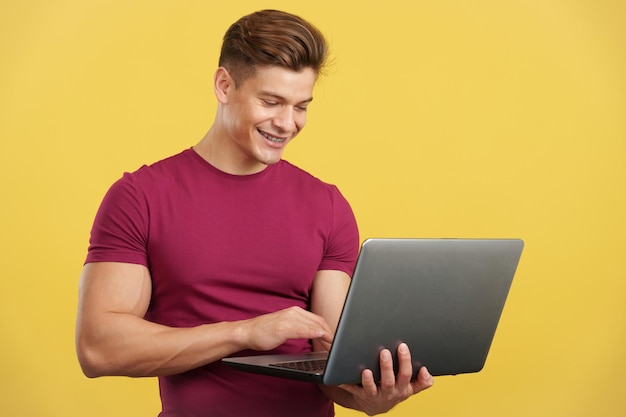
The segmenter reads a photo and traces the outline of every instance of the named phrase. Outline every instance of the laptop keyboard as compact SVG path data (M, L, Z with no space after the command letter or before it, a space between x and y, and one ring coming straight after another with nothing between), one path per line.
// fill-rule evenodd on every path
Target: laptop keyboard
M292 369L300 371L311 372L321 372L324 370L327 360L325 359L310 359L312 360L291 361L285 362L271 363L270 366Z

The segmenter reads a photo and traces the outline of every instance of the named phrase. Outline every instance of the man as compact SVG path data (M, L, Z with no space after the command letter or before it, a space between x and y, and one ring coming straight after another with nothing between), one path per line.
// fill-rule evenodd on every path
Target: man
M89 251L81 278L76 336L77 352L84 373L91 378L105 375L158 376L164 416L333 416L333 402L372 414L385 412L404 399L432 385L432 378L424 368L412 382L410 354L404 344L399 349L399 373L394 374L390 351L381 351L382 382L375 384L370 370L363 371L362 385L331 387L244 373L222 365L219 359L242 351L276 353L329 349L357 257L359 239L355 219L349 206L338 190L281 159L285 147L303 129L314 86L327 56L327 46L321 33L306 21L285 12L267 10L247 15L231 26L225 36L213 89L219 104L214 122L205 137L191 149L124 176L106 194L93 225Z

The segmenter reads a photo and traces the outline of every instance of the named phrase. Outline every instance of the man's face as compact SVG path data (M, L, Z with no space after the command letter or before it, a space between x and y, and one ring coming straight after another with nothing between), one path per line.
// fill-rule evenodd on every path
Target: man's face
M279 161L287 144L305 127L307 107L312 99L312 92L316 78L314 70L307 68L300 72L296 72L280 67L259 67L255 74L241 83L237 89L232 83L224 102L224 124L233 144L231 157L235 160L238 166L248 173L260 171L268 165Z

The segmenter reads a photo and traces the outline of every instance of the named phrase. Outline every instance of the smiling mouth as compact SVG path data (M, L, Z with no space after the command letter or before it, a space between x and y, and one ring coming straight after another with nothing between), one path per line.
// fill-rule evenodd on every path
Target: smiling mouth
M288 139L284 138L281 138L272 136L260 130L257 131L265 138L270 141L274 143L282 143L286 141Z

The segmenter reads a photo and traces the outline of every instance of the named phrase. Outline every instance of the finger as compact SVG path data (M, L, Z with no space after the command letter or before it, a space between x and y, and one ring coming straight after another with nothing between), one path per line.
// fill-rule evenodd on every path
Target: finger
M288 334L288 338L293 338L294 335L296 339L297 338L308 339L317 339L324 338L327 332L323 329L315 326L306 326L296 325L294 330L293 335Z
M418 374L418 376L415 380L411 382L411 385L415 394L416 394L426 389L431 387L434 383L434 379L425 366L422 366Z
M332 337L330 341L324 336L324 337L311 340L315 351L329 351L332 345Z
M294 329L296 338L317 339L322 339L328 342L332 340L332 332L329 326L322 317L297 307L294 307L284 310L286 319ZM292 335L287 338L292 338L295 336Z
M378 388L375 382L373 374L371 370L367 369L362 372L362 379L361 381L363 389L368 397L375 397L378 393Z
M401 386L407 386L411 381L413 370L410 352L408 347L405 343L401 343L398 347L398 365L397 384Z
M393 359L391 353L388 349L383 349L380 353L380 364L381 376L380 387L382 392L388 392L394 389L396 384L394 368L393 367Z
M333 331L330 326L323 317L315 314L311 312L303 310L299 310L301 313L306 315L306 320L310 322L311 327L317 331L324 340L328 341L332 341L333 337Z

